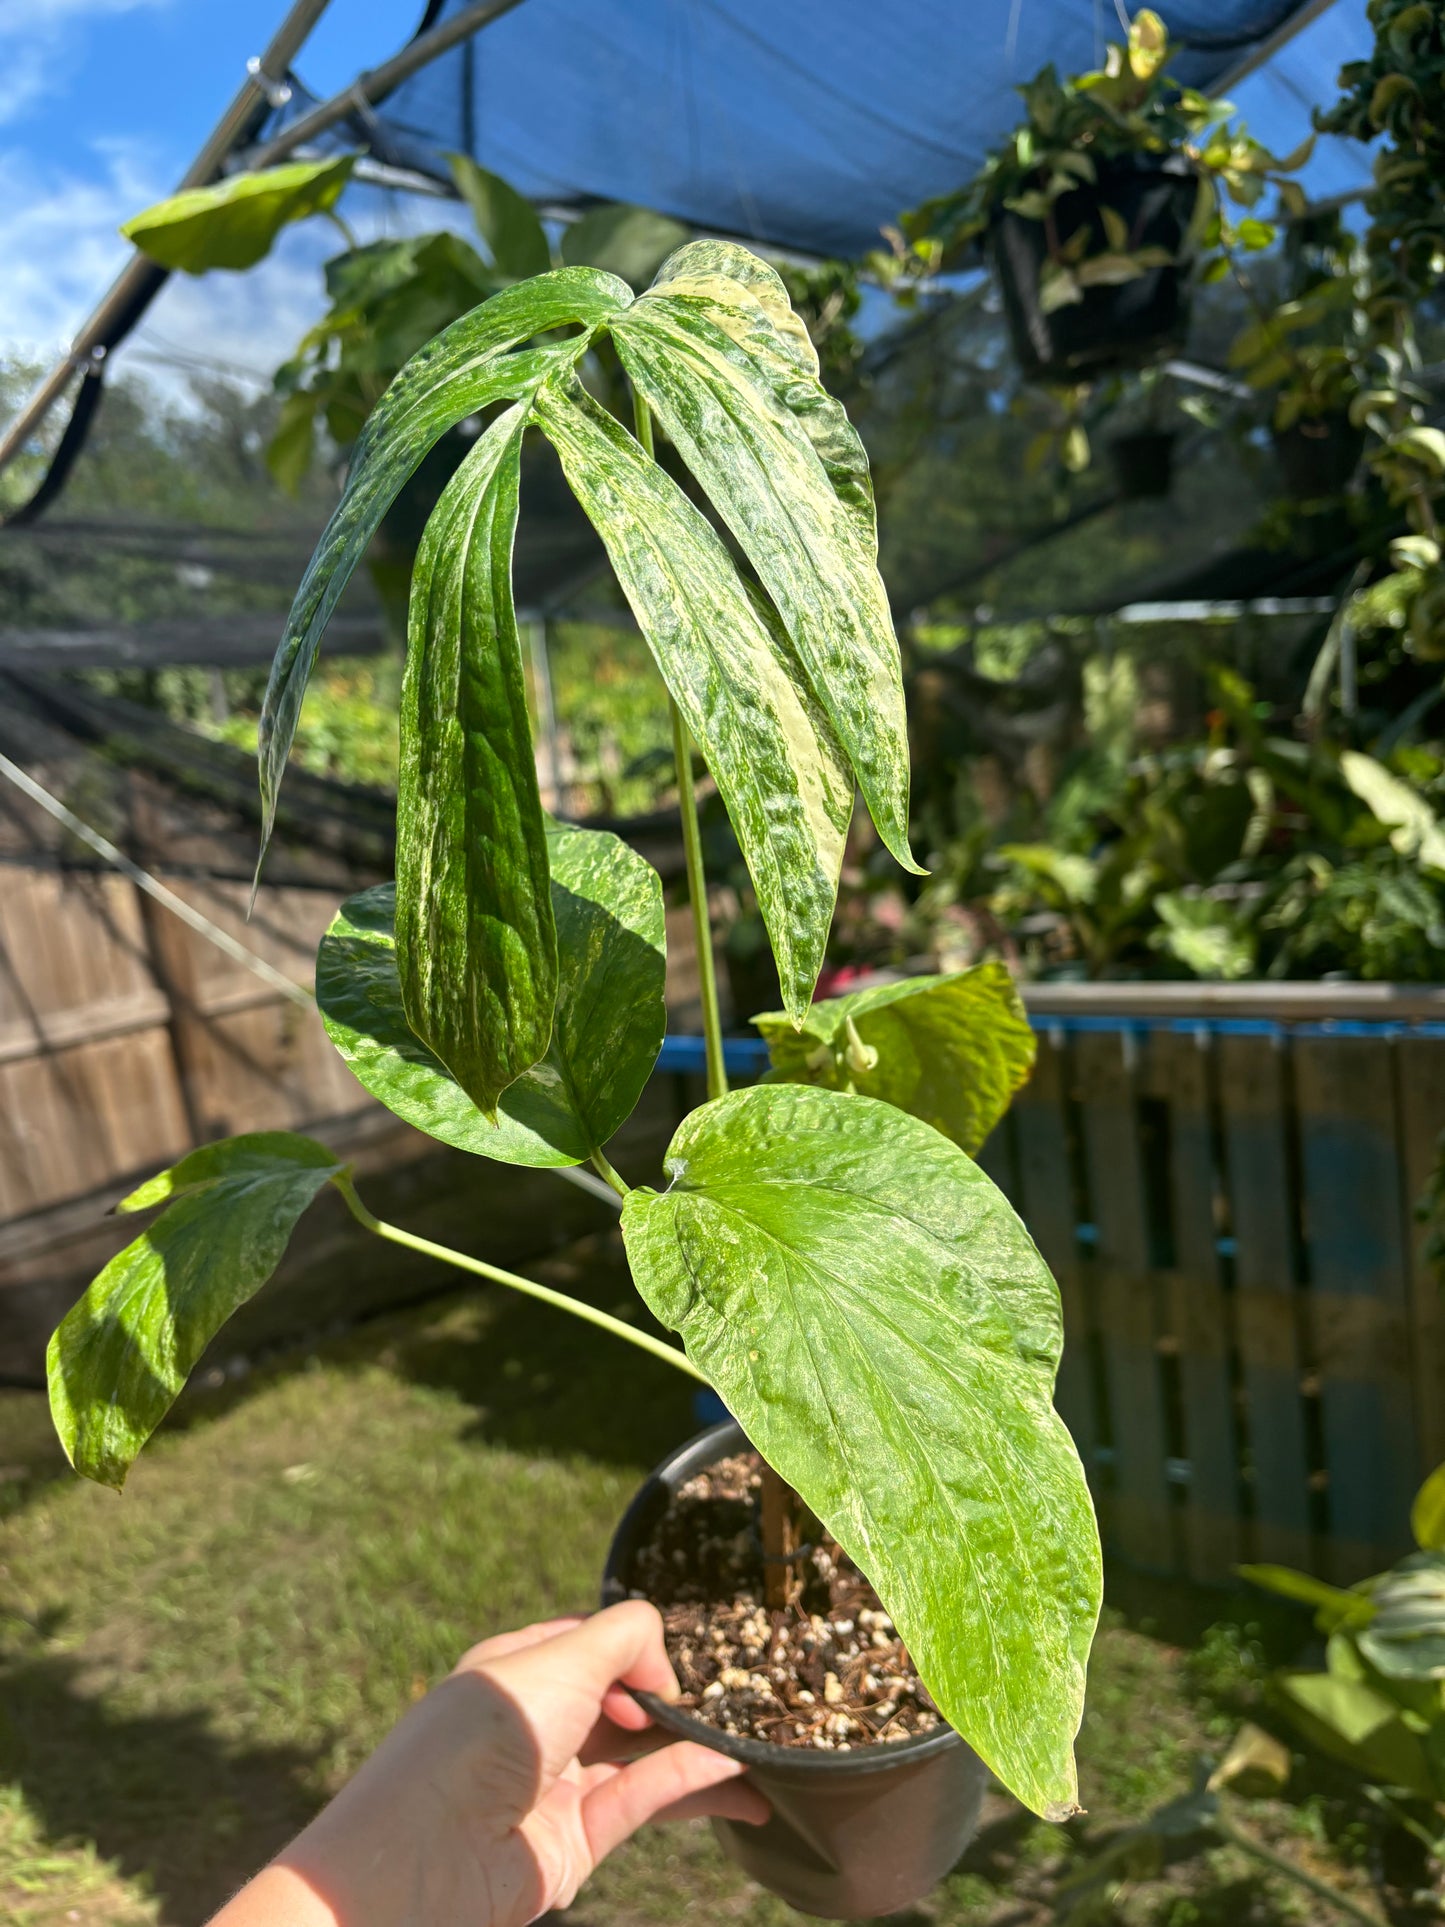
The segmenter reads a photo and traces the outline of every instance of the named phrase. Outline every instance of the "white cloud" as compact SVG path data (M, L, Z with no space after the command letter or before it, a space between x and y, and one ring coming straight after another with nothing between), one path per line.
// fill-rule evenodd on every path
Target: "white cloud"
M121 15L143 9L153 10L171 4L171 0L10 0L0 14L0 64L6 80L0 95L0 124L14 121L27 112L37 100L61 87L77 48L74 29L97 17Z
M76 154L76 173L40 167L21 150L0 148L0 352L46 362L61 354L128 258L129 247L118 231L121 221L175 190L175 160L147 141L96 141ZM285 232L270 258L244 274L217 272L197 278L172 275L116 359L178 397L184 393L187 363L193 359L267 377L324 309L323 263L340 245L333 227L314 221ZM431 226L465 226L465 214L449 203L363 191L347 209L361 238Z

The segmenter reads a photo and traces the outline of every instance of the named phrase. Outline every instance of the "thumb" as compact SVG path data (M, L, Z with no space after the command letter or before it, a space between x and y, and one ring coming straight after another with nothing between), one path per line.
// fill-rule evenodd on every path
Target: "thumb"
M596 1778L583 1794L582 1821L594 1866L646 1822L715 1814L758 1825L771 1816L765 1797L739 1777L746 1771L741 1763L702 1745L680 1741L620 1768L595 1770Z

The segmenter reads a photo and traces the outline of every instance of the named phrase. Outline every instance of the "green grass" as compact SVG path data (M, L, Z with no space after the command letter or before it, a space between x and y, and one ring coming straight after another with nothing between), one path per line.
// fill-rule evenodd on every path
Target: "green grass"
M692 1427L688 1382L596 1333L499 1292L438 1301L190 1399L142 1458L122 1499L74 1480L63 1465L38 1394L0 1397L0 1918L21 1923L195 1923L295 1830L397 1717L476 1637L553 1612L590 1607L611 1528L644 1469ZM1050 1829L996 1797L966 1861L910 1921L1023 1923L1048 1919L1056 1877L1095 1835L1183 1789L1196 1754L1214 1747L1252 1691L1235 1642L1216 1635L1202 1662L1111 1610L1099 1642L1080 1747L1087 1826ZM605 1866L567 1917L579 1927L718 1920L770 1927L798 1918L743 1879L700 1826L644 1833ZM1313 1915L1230 1854L1140 1890L1128 1904L1135 1918L1169 1927L1229 1927ZM615 1239L551 1262L546 1279L616 1310L633 1305ZM1260 1802L1262 1827L1337 1874L1340 1864L1317 1812Z

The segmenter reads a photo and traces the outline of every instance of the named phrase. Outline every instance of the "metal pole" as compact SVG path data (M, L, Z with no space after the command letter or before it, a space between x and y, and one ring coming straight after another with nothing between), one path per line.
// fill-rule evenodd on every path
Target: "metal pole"
M263 146L246 154L247 165L256 170L273 164L355 112L378 103L413 74L521 4L521 0L479 0L477 4L462 9L445 22L414 40L384 64L362 73L350 87L301 116Z
M73 340L69 353L46 378L0 437L0 470L5 469L40 426L75 374L93 366L115 320L131 307L145 308L167 278L167 272L136 251ZM177 191L209 184L218 176L225 161L253 125L258 114L273 98L291 64L330 0L297 0L283 22L178 185Z
M299 118L246 159L254 169L271 165L351 114L382 99L405 79L520 3L516 0L481 0L410 43L389 61L361 75L350 87ZM74 374L94 366L106 335L119 317L132 310L132 325L168 277L168 271L136 252L74 340L69 354L50 374L0 438L0 472L11 462L40 426ZM245 134L257 108L271 93L330 0L299 0L176 190L209 184Z

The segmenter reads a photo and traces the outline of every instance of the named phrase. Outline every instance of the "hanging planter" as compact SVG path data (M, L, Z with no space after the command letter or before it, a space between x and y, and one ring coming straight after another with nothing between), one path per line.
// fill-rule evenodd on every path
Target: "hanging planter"
M1072 383L1155 360L1182 348L1188 328L1190 274L1222 271L1227 251L1268 246L1275 229L1251 214L1235 222L1226 215L1226 199L1253 209L1270 180L1300 163L1308 149L1278 161L1228 117L1229 108L1167 77L1170 44L1159 16L1143 8L1133 21L1126 46L1110 46L1104 69L1060 81L1051 65L1020 89L1027 111L1024 122L966 186L903 217L912 250L904 265L925 272L967 264L984 247L996 271L1014 353L1027 379ZM1280 194L1293 207L1304 200L1296 184L1284 182Z
M1143 157L1111 164L1094 184L1079 187L1057 199L1047 220L1036 220L1005 207L992 226L989 242L1014 354L1026 379L1076 380L1147 363L1183 349L1189 319L1189 279L1182 252L1199 187L1186 162L1173 158L1156 162ZM1115 266L1108 250L1107 216L1123 224L1132 273ZM1060 234L1080 256L1074 267L1061 259ZM1088 281L1089 266L1103 260L1110 279ZM1061 287L1069 296L1064 302L1050 296Z
M717 1676L690 1695L686 1635L677 1629L691 1617L728 1640L737 1627L762 1629L761 1548L741 1457L751 1452L741 1428L730 1421L704 1432L666 1458L642 1485L618 1527L604 1570L602 1604L640 1595L654 1597L670 1620L669 1644L685 1690L682 1704L636 1695L664 1730L741 1760L774 1809L763 1827L712 1821L723 1850L753 1878L796 1909L830 1918L864 1918L895 1912L919 1900L948 1872L974 1835L988 1774L981 1761L911 1682L911 1666L874 1594L840 1555L798 1561L807 1611L792 1615L792 1637L780 1642L772 1624L753 1667L702 1659L700 1670ZM863 1705L858 1679L877 1681Z
M1340 495L1353 477L1363 451L1364 430L1351 421L1348 413L1342 410L1321 416L1303 416L1285 427L1274 426L1271 432L1274 449L1287 491L1292 498L1303 501L1319 501Z
M1160 500L1169 496L1172 482L1177 433L1163 429L1142 429L1114 437L1108 444L1108 453L1119 497L1126 501Z

